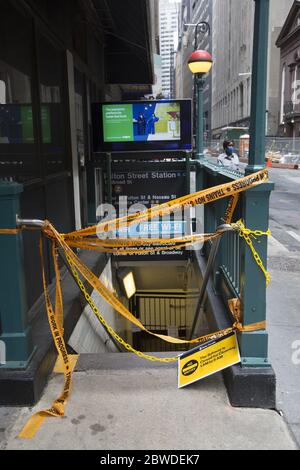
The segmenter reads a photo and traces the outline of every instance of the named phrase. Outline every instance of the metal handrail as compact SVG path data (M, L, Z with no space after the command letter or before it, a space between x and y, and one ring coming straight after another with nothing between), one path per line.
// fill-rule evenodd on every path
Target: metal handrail
M26 226L34 228L41 229L45 224L45 220L35 219L22 219L18 217L18 214L16 217L16 226L18 227L22 227Z
M22 219L17 216L16 219L16 223L17 227L28 227L35 228L39 230L44 227L45 221L38 219ZM62 261L73 279L77 286L77 282L65 258L60 249L59 248L58 252ZM102 325L102 326L106 332L110 339L116 347L119 352L124 352L117 342L104 325Z

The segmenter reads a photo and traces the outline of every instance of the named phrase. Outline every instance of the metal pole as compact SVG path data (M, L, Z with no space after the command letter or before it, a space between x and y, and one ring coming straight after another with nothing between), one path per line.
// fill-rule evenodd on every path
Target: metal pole
M204 158L203 153L204 146L203 141L203 112L204 108L203 103L203 94L204 86L205 82L201 74L197 74L196 78L197 96L197 114L198 120L197 118L196 143L196 159L201 161Z
M197 50L197 45L198 29L199 24L200 23L196 24L195 30L194 43L194 50Z
M202 88L201 91L202 96L199 97L199 86L198 79L202 80L201 75L194 75L194 81L193 104L193 110L194 114L193 121L193 136L195 133L195 126L196 128L196 142L198 142L199 118L200 108L202 108L201 115L203 120L203 96L204 80L200 84ZM194 51L196 51L198 47L198 31L199 27L202 27L202 31L200 28L200 32L204 35L208 32L208 35L210 35L211 31L209 23L205 21L201 21L196 24L191 24L187 23L185 26L195 26L194 45ZM201 126L202 132L202 143L203 141L203 121ZM201 102L199 108L199 100L196 106L197 100L201 99L202 103ZM202 156L203 154L203 143L202 145ZM201 149L201 143L200 146ZM198 158L198 156L195 157Z
M255 0L255 14L254 37L253 52L252 75L251 104L250 142L249 157L249 163L245 170L246 174L255 172L265 167L265 145L266 123L266 105L267 83L268 46L269 18L269 0Z
M203 35L207 33L208 32L209 36L211 33L210 26L208 22L204 21L201 21L196 24L192 24L188 23L184 25L187 26L193 26L195 27L194 44L194 50L197 50L198 44L197 40L198 38L198 29L200 25L202 28L202 30L200 31Z
M220 244L221 238L221 234L230 231L234 230L231 225L227 224L223 224L217 227L216 233L220 233L220 236L214 239L211 248L202 284L197 305L193 322L190 335L190 339L192 339L201 311L201 309L206 291L207 286L211 272L213 268L218 249Z

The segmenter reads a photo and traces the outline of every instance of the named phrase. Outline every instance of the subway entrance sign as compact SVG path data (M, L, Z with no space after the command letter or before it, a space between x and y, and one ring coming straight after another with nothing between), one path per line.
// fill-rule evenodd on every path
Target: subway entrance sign
M171 236L175 236L182 237L186 232L186 221L180 220L181 221L176 221L172 221L146 222L142 222L138 224L133 224L127 227L121 228L117 233L118 236L123 237L129 236L133 238L134 237L146 238L150 236L155 237L167 238Z
M235 331L229 334L218 339L212 339L184 353L178 357L178 389L186 386L224 369L240 362L240 355Z
M118 218L126 215L127 211L131 212L135 212L152 207L177 198L187 194L187 188L186 165L184 161L164 162L146 162L137 161L133 162L112 163L112 204L116 209ZM167 217L154 219L136 224L131 225L116 232L116 237L143 238L171 238L180 237L190 233L190 224L188 218L185 221L182 212L178 212ZM132 260L141 260L164 259L173 260L186 258L186 250L182 249L175 250L165 250L148 253L127 255L115 255L121 259L128 257ZM139 250L143 250L143 245Z

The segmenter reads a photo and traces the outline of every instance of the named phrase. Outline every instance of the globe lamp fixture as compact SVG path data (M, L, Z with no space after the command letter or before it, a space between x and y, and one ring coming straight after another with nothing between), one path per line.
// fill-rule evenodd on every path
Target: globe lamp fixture
M195 50L190 56L188 60L188 66L190 70L193 74L203 75L209 72L211 69L213 62L211 54L209 52L202 50Z

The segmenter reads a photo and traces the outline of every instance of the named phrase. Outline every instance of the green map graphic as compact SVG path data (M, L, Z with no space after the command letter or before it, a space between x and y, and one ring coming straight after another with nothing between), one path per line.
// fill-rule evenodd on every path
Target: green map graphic
M133 110L131 104L125 104L120 106L112 105L103 105L103 128L104 142L129 142L134 140L133 127Z

